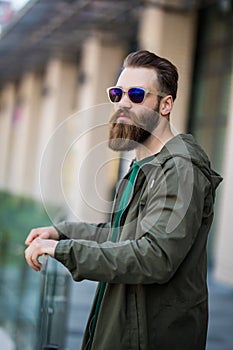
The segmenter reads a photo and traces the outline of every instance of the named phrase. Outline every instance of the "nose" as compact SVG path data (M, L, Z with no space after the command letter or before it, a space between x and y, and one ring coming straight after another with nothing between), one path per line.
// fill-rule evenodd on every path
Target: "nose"
M125 108L123 107L130 109L132 107L132 103L130 99L129 98L127 93L124 93L119 103L118 102L118 107L121 108Z

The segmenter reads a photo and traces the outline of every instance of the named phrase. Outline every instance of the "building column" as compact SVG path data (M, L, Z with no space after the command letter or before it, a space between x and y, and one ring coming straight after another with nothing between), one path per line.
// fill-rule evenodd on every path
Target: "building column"
M182 13L177 11L165 10L162 8L148 5L143 11L141 17L139 35L139 45L141 49L145 49L153 52L158 55L166 58L172 62L178 68L179 78L178 93L171 116L171 121L175 128L179 132L186 132L188 117L189 100L190 96L192 77L192 72L194 55L196 27L196 16L195 12L188 12Z
M123 45L112 41L114 40L106 41L104 36L96 35L87 40L84 44L82 54L82 59L80 69L82 73L82 79L78 91L79 98L77 118L79 131L77 135L77 140L74 149L73 166L75 167L73 177L76 184L76 191L73 195L72 201L77 219L92 222L97 222L102 220L106 220L106 215L110 208L111 194L113 184L117 179L117 170L119 159L119 154L108 149L107 143L110 113L112 113L112 106L108 101L106 93L106 88L115 84L120 70L125 53Z
M229 120L226 137L226 143L224 155L225 157L223 169L223 181L222 185L219 209L219 213L217 221L217 231L215 245L215 264L214 275L219 281L228 283L233 287L233 253L232 255L233 247L232 222L232 208L233 188L232 184L233 174L233 69L232 71L231 80L229 112L228 120Z
M52 204L59 205L63 203L62 191L58 191L61 169L59 168L62 145L68 136L64 133L63 138L59 140L56 139L56 130L60 124L74 112L75 108L75 95L77 79L77 67L76 63L63 61L59 58L52 58L47 65L43 83L41 106L39 120L38 142L37 146L36 165L36 171L34 180L34 193L36 198Z
M10 141L10 134L11 130L12 118L14 108L15 98L15 87L13 83L8 83L3 89L1 93L0 100L0 168L1 166L0 175L0 188L4 190L6 185L7 170L8 164L9 155Z
M12 118L11 131L11 136L9 160L9 164L7 172L7 181L6 188L13 193L31 196L32 192L32 183L33 173L35 166L34 162L36 142L36 136L38 109L38 102L40 91L40 79L33 73L26 73L23 77L20 83L17 94Z

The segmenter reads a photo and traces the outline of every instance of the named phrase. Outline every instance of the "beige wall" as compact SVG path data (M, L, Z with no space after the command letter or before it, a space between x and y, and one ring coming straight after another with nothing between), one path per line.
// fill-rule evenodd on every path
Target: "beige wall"
M15 102L15 108L14 113L16 113L11 125L11 132L8 159L8 163L6 179L6 188L11 192L19 194L27 194L31 193L32 178L34 175L34 170L35 164L33 161L35 148L37 143L37 139L30 138L33 133L33 129L37 122L37 116L38 110L34 108L35 106L35 101L39 98L38 79L34 73L28 72L22 78L19 85ZM32 160L34 164L30 164Z
M74 111L76 107L75 99L75 95L77 80L77 65L71 62L65 62L58 58L51 58L47 65L43 82L43 95L41 100L40 113L40 119L38 129L38 141L36 157L36 170L34 186L34 195L41 201L41 195L44 201L55 204L63 203L63 196L60 187L61 164L62 160L61 155L63 143L66 143L68 135L65 131L59 141L56 137L56 130Z
M8 83L2 90L0 96L0 154L0 189L6 189L7 177L7 172L9 161L9 155L11 135L12 117L14 108L15 100L15 87L13 83Z

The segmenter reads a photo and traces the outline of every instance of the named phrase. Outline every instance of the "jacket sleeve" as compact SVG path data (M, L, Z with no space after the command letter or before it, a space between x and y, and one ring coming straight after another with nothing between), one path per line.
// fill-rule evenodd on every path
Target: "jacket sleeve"
M203 221L212 215L211 202L209 212L205 207L205 199L211 191L208 181L200 170L184 159L180 159L176 162L171 162L163 169L154 173L154 182L149 182L149 195L135 234L138 239L121 241L114 243L109 241L101 243L84 240L69 240L60 241L56 248L55 258L64 264L71 272L74 280L88 279L98 281L104 281L112 283L141 284L158 283L162 284L170 280L193 246ZM205 249L201 247L197 249Z
M76 239L83 239L87 240L96 241L100 243L106 241L109 234L110 227L110 223L105 223L93 224L81 222L73 222L65 221L56 225L56 228L59 234L59 240Z

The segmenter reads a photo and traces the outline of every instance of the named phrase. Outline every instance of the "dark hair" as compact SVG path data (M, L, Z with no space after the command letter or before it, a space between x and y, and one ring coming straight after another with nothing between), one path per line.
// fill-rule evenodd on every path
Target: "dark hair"
M157 73L160 91L164 93L172 95L174 101L175 100L177 92L178 79L178 75L177 68L168 60L164 58L160 57L153 53L145 50L141 50L134 52L130 53L124 60L123 68L130 67L139 67L150 68L154 69Z

